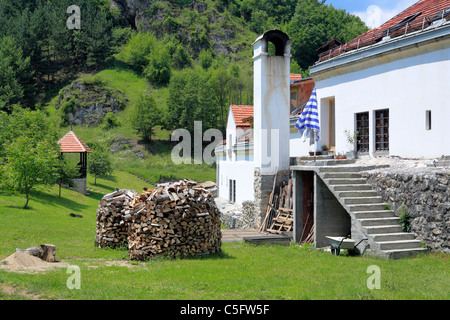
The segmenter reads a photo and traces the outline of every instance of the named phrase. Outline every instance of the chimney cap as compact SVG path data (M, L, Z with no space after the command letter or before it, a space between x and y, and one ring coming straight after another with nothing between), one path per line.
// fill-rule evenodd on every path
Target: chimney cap
M286 46L287 44L290 40L288 35L282 31L277 29L273 29L266 32L257 38L252 45L254 45L258 42L262 40L264 40L266 43L271 42L275 45L276 56L280 56L284 55ZM266 48L267 50L267 45Z

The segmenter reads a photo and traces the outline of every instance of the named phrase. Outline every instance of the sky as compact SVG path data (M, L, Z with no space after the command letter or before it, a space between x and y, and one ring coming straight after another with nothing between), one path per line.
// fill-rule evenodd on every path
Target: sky
M359 17L365 22L368 27L373 28L377 27L420 0L326 0L325 4L331 4L338 9L345 9L346 11Z

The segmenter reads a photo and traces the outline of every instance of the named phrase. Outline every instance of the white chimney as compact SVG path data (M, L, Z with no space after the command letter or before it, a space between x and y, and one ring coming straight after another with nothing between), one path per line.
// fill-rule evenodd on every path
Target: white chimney
M277 30L271 30L259 37L253 44L254 76L254 145L253 149L254 157L254 199L257 218L261 224L266 213L270 194L272 190L275 176L278 184L289 179L289 164L290 106L290 39L284 32ZM275 55L268 55L269 43L273 43L275 50Z
M290 41L288 36L283 32L279 30L270 30L257 38L253 45L254 75L254 160L255 168L258 169L261 175L274 175L277 171L282 171L289 170L289 143L290 125L289 121L290 109ZM268 50L270 41L275 47L275 55L269 55Z

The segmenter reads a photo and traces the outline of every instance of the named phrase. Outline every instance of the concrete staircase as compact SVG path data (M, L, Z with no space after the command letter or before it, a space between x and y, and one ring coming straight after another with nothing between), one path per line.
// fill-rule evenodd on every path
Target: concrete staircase
M318 168L317 173L347 212L352 217L352 226L367 238L370 245L370 252L377 256L396 259L404 257L413 256L419 253L427 252L423 247L422 249L420 240L416 240L412 233L402 232L399 220L392 210L387 210L388 206L371 186L367 183L366 179L362 177L361 171L373 169L376 167L374 166L342 165L331 165Z
M430 167L450 167L450 156L443 156L439 159L437 159L432 162L434 163L427 165Z

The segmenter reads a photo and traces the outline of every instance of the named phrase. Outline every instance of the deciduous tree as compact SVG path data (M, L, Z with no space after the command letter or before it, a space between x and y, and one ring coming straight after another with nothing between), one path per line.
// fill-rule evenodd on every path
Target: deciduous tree
M132 123L134 127L145 141L151 141L151 137L154 131L154 127L160 125L162 122L162 116L160 108L158 107L154 98L150 95L142 95L136 104L136 108L132 116Z
M6 118L2 117L6 130L1 131L0 141L5 141L5 147L0 154L4 158L0 161L2 178L1 176L0 182L3 188L13 191L25 194L26 198L26 202L24 208L28 207L30 191L37 186L42 185L51 185L57 181L57 172L59 152L59 148L54 133L46 120L46 116L39 111L32 111L16 109L11 115Z
M103 177L108 175L112 173L113 171L112 165L108 155L106 152L102 152L98 150L96 152L95 149L90 158L88 166L89 173L94 175L95 178L94 183L96 186L96 179L99 177Z

